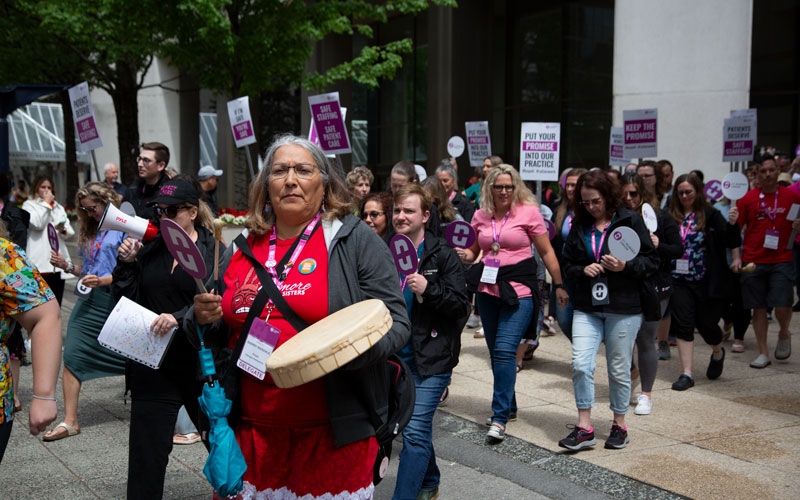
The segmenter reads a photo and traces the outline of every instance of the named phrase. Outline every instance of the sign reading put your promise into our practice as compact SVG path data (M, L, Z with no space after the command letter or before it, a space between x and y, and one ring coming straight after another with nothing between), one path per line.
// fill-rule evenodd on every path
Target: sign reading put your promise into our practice
M479 121L477 122L465 122L465 125L470 166L479 167L483 165L484 158L492 155L491 141L489 131L488 121Z
M539 123L531 122L521 124L520 176L523 180L540 181L558 181L559 163L560 123Z

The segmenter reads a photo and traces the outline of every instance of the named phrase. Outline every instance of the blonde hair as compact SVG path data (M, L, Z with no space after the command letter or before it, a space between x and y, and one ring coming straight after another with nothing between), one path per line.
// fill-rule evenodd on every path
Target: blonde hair
M264 160L264 166L251 183L249 191L248 204L249 215L245 225L251 233L260 236L270 231L275 222L275 215L273 210L269 209L269 183L273 160L278 149L284 146L293 145L303 148L311 155L320 171L324 192L322 204L320 208L324 210L323 219L330 220L354 213L354 206L352 200L352 195L346 186L343 178L332 166L322 149L318 146L304 138L289 134L278 137L267 149Z
M77 213L80 229L78 241L78 245L88 251L97 235L99 224L95 219L91 217L82 209L81 200L88 198L92 201L105 204L111 204L119 208L119 202L116 192L104 182L90 182L77 191L75 199L75 203L78 208Z
M512 166L507 164L500 164L490 171L481 186L481 196L480 209L486 214L490 216L494 216L494 195L493 186L498 176L506 174L510 176L514 187L512 205L512 211L516 205L523 204L539 206L539 202L535 195L525 185L516 169Z

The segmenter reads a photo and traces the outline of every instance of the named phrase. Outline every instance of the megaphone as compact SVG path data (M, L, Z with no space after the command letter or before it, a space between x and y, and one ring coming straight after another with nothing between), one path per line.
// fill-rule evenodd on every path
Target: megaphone
M153 223L146 219L132 215L128 215L110 203L107 203L103 216L99 223L99 230L117 230L126 233L137 240L148 241L152 240L158 235L158 229Z

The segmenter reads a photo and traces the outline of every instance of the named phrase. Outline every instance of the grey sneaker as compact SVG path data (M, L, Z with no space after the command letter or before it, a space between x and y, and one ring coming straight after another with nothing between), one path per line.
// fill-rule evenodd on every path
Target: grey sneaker
M670 347L668 341L659 341L658 346L658 352L659 360L669 360L671 357Z
M778 339L774 353L774 357L778 360L783 360L788 359L791 355L791 337L787 337L786 339Z
M498 423L493 423L490 427L487 433L486 438L486 443L491 445L499 443L503 441L505 437L505 433L503 428Z
M770 359L765 354L760 354L757 358L751 362L749 366L753 368L762 369L770 365L771 363Z

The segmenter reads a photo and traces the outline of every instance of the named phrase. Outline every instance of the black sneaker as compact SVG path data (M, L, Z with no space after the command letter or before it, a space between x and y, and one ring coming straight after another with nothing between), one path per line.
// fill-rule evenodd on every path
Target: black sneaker
M796 312L800 312L800 300L798 300L792 307L792 311Z
M558 442L558 446L564 448L574 451L576 451L596 445L595 436L593 430L589 431L576 425L572 427L572 432L566 437Z
M722 347L722 357L719 359L714 359L714 354L712 352L706 375L708 379L714 380L720 377L723 371L723 367L725 356L725 351Z
M629 441L628 432L619 426L617 424L613 424L612 426L610 435L605 442L604 448L609 449L624 449Z
M695 383L692 377L686 374L681 374L678 380L672 384L672 389L678 391L683 391L693 387Z

